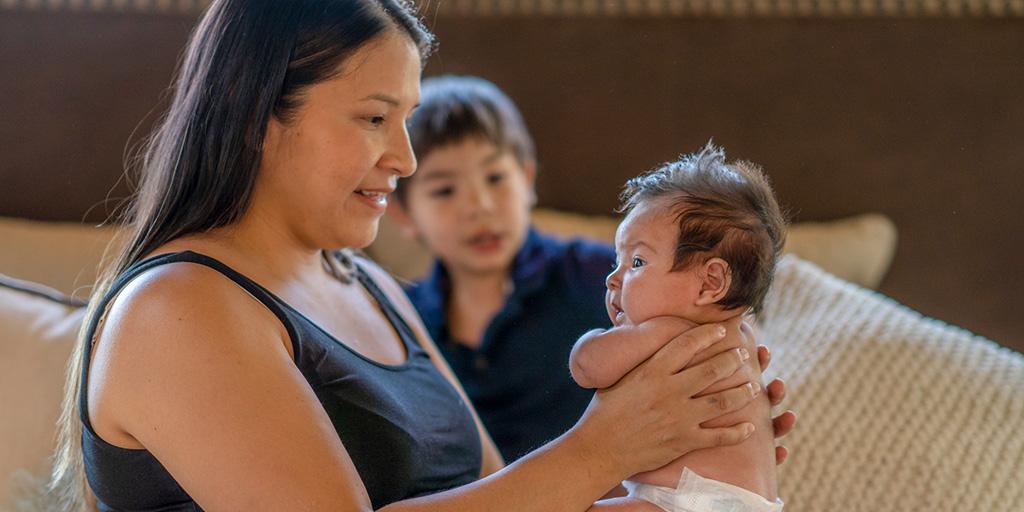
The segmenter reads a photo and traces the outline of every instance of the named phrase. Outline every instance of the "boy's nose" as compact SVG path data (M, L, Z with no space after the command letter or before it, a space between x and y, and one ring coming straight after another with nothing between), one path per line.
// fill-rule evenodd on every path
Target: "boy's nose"
M469 191L468 197L467 212L471 215L493 211L494 206L494 199L489 191L485 187L477 186L473 186Z

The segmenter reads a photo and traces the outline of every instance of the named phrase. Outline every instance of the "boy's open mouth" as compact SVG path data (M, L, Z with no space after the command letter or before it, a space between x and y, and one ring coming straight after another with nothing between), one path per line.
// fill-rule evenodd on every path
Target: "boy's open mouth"
M475 250L482 252L490 252L500 248L503 241L503 236L499 233L492 231L486 230L478 232L467 239L466 243Z

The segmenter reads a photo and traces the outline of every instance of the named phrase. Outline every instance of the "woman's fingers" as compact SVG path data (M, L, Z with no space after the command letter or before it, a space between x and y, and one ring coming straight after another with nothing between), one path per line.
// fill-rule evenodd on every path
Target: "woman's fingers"
M704 428L698 429L694 435L699 438L700 448L708 448L722 446L734 445L744 441L754 432L755 428L752 423L746 422L728 427L712 428Z
M744 366L744 362L751 356L746 349L741 347L723 352L712 357L679 373L682 393L687 397L692 397L700 393L715 383L732 375L739 369Z
M791 432L794 427L797 420L796 414L792 411L786 411L774 418L772 422L774 431L774 438L780 438Z
M694 355L718 341L725 336L725 327L719 324L704 324L689 330L673 338L652 356L650 362L652 369L662 369L672 374L677 373L689 363Z
M786 396L785 384L782 379L775 379L767 385L767 395L772 406L779 406Z
M758 359L761 371L764 372L770 364L771 359L771 355L770 351L767 346L763 345L757 345L757 351Z
M780 465L784 463L788 456L788 449L783 446L777 446L775 450L776 460L777 465Z
M746 383L742 385L693 399L694 403L699 407L698 417L702 423L706 421L740 409L746 405L761 392L759 383Z

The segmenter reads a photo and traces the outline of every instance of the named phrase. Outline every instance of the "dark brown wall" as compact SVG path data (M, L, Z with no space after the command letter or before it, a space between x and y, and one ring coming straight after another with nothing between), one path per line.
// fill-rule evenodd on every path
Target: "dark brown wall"
M1024 19L750 19L470 17L442 16L431 21L442 45L426 72L475 73L496 81L519 102L538 143L542 165L538 188L542 205L593 213L609 213L624 178L698 147L711 136L734 156L762 163L797 220L822 220L868 211L885 212L897 222L901 236L895 262L881 291L923 312L1023 350L1024 313L1017 299L1023 288L1024 216L1017 213L1024 175ZM125 141L135 126L158 101L193 18L136 14L29 13L0 11L0 196L0 214L49 219L81 219L90 206L100 202L118 175ZM103 218L103 208L97 208L87 218Z

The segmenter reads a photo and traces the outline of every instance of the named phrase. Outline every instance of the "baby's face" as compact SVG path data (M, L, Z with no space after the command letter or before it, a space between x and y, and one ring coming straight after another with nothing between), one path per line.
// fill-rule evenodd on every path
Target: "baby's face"
M606 305L610 319L615 326L637 324L658 316L672 316L689 318L695 297L699 294L701 283L696 268L672 272L678 229L666 200L641 201L626 217L617 229L615 244L617 259L616 269L606 278Z

